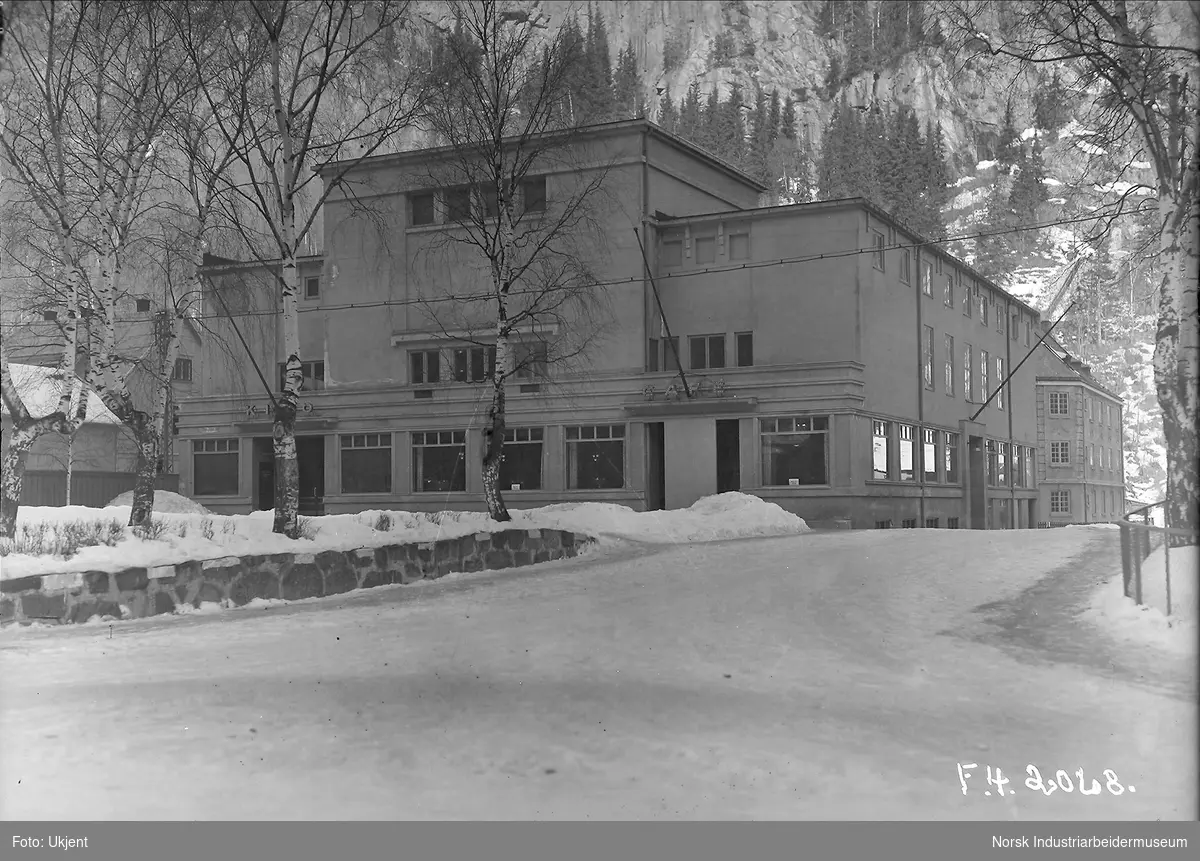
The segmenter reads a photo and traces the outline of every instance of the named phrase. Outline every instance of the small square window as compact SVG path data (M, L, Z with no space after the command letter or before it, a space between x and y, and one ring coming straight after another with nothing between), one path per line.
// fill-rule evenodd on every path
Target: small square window
M136 301L136 311L140 313L145 313L151 311L151 303L149 299L145 298L138 298Z
M306 299L314 299L319 297L320 293L320 277L306 277L304 284L304 295Z
M716 256L716 240L715 236L700 236L695 239L695 262L698 264L710 264L715 262Z
M742 232L738 233L732 233L728 235L729 251L729 256L730 260L747 260L750 256L750 236L748 232Z
M461 223L471 218L471 188L456 188L447 190L445 193L447 220L454 223Z
M43 311L43 320L48 321L56 321L58 317L57 311L53 310Z
M547 189L545 176L527 178L521 184L524 203L524 211L528 213L537 212L545 212L547 204Z
M736 361L738 367L748 367L753 366L754 362L753 351L753 334L749 332L735 334L736 342Z
M413 195L410 198L412 211L411 216L411 222L413 226L431 225L435 223L435 207L434 203L435 197L432 191Z

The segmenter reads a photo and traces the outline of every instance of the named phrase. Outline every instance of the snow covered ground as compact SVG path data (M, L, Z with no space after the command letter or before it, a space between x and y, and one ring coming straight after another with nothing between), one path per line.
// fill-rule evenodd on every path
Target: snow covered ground
M1196 546L1171 549L1171 615L1167 614L1167 579L1165 550L1161 548L1152 553L1142 564L1142 606L1124 595L1123 577L1117 577L1096 591L1088 611L1089 617L1117 639L1133 647L1152 647L1195 658L1200 644L1197 625L1198 579L1200 575L1200 555Z
M364 513L305 518L315 533L312 538L296 541L272 533L273 512L262 511L247 515L212 515L182 496L162 493L163 507L156 506L155 517L167 525L159 539L140 538L127 529L119 544L85 547L69 558L12 553L0 559L0 578L7 579L38 574L120 570L124 568L161 566L194 559L208 559L236 555L347 550L416 541L420 542L513 528L556 528L590 535L604 540L627 539L651 543L702 542L754 536L793 534L809 529L802 519L773 504L747 494L727 493L701 499L688 509L639 513L624 506L606 503L567 503L526 510L511 510L511 523L493 522L485 512L448 511L429 514L403 511L368 511ZM101 520L128 522L131 499L118 498L113 506L100 510L78 506L20 508L17 527Z
M1112 536L1104 529L999 532L932 530L817 532L701 545L678 539L653 546L611 545L590 556L502 572L485 572L280 606L64 629L12 628L0 633L0 809L4 819L1081 819L1101 821L1191 818L1196 807L1195 704L1092 667L1026 658L970 636L985 625L975 608L1016 597L1054 571L1077 571L1080 554ZM1099 779L1101 794L1031 791L1024 782L1030 764L1049 781L1059 769ZM987 782L988 766L1011 781L1002 797ZM1106 790L1106 768L1120 781L1121 795ZM964 784L957 767L974 763Z

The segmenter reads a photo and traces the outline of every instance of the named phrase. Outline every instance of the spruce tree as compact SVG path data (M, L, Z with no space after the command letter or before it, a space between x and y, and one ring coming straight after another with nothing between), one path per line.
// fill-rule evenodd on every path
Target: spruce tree
M617 112L614 100L611 57L606 26L603 13L596 9L592 3L588 6L588 31L586 39L586 74L590 89L587 100L593 121L606 121L614 118Z
M924 20L924 10L922 0L907 0L907 15L908 43L909 47L919 47L925 43Z
M790 140L795 140L797 132L797 119L795 102L793 96L789 93L785 101L780 124L780 135Z
M673 133L679 134L679 115L678 110L671 96L669 87L664 89L660 103L658 124L667 131Z
M777 89L773 89L771 94L768 112L768 117L770 140L772 145L780 135L782 118L782 108L779 94Z
M921 167L924 175L922 179L923 195L919 230L925 235L937 239L943 238L946 234L943 212L950 202L950 176L946 158L942 125L927 123L923 146L923 155Z
M767 96L760 85L756 85L755 96L755 105L752 118L751 144L749 158L752 175L766 184L771 183L767 168L767 162L773 141L772 128L770 122Z
M1010 99L1006 105L1005 115L1000 133L997 155L997 160L1003 168L1015 164L1022 148L1019 139L1019 134L1015 127L1015 122L1013 112L1012 102Z
M696 142L705 149L714 153L719 150L719 138L721 122L721 105L717 86L714 85L705 103L702 115L698 137Z
M982 220L975 228L980 235L974 239L975 252L974 267L983 275L1001 286L1006 282L1012 264L1011 235L1005 232L1011 228L1012 222L1007 205L1007 196L1002 183L998 178L989 192Z
M703 133L703 111L699 81L692 81L682 102L680 111L679 128L680 136L694 143L699 143Z
M742 108L743 95L741 85L735 82L730 87L729 96L723 106L725 129L723 152L722 156L735 165L742 165L746 158L746 128Z
M624 119L637 116L637 106L641 85L635 49L631 39L618 55L617 69L614 79L615 110L618 118Z

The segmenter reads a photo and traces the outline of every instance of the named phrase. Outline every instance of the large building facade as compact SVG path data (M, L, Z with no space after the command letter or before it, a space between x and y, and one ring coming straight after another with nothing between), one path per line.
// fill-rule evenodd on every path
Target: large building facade
M1124 517L1125 493L1123 437L1123 400L1094 379L1089 367L1072 356L1054 338L1047 338L1037 352L1038 469L1039 507L1046 515L1041 522L1052 526L1076 523L1114 522Z
M681 508L708 494L737 489L768 499L816 524L855 527L1026 528L1045 520L1037 486L1038 396L1033 362L998 387L1035 344L1037 312L860 199L759 209L760 186L747 176L643 120L594 127L573 166L532 173L523 191L525 206L552 209L557 196L590 171L604 170L604 202L594 214L588 266L600 276L603 315L518 328L517 352L528 360L508 388L508 433L500 482L510 507L523 508L564 501L609 501L640 509ZM483 422L490 392L488 335L468 325L457 330L434 310L441 297L469 294L480 282L479 264L444 214L455 207L487 205L478 195L431 181L442 150L367 159L345 178L352 190L331 195L323 211L324 254L301 260L300 332L306 382L297 429L303 511L336 513L382 508L431 509L482 508ZM269 270L214 260L209 273L215 296L204 301L211 334L180 415L182 487L213 510L232 512L272 506L270 388L277 389L282 342ZM562 363L538 359L574 325L591 327L587 349Z

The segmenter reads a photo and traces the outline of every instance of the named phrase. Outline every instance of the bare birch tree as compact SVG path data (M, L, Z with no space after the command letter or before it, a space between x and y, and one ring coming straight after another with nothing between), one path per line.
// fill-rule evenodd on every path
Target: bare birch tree
M603 156L594 151L590 161L570 105L572 86L587 71L583 45L566 29L549 38L515 3L450 3L453 28L434 40L432 95L422 121L447 147L430 179L448 190L444 218L459 228L445 233L440 248L450 252L448 265L474 262L487 288L459 298L433 294L424 305L443 333L494 351L494 359L485 376L491 389L484 432L483 487L490 518L499 521L511 520L499 484L506 424L506 386L514 376L544 374L546 366L581 354L601 330L592 312L598 307L598 280L588 267L604 244L600 218L608 173Z
M399 133L407 128L423 93L422 78L407 66L402 31L412 4L390 0L248 0L222 5L229 10L218 37L225 49L210 58L212 74L202 76L204 94L219 131L235 153L242 181L229 181L230 198L257 216L256 226L237 221L252 257L277 269L279 306L283 342L284 386L275 403L273 434L276 470L274 531L297 537L299 492L294 425L303 381L299 339L297 257L311 236L325 198L361 160L392 147ZM339 163L322 184L312 169L331 160ZM195 26L187 25L185 32L196 34Z
M1106 150L1128 152L1132 157L1107 161L1119 174L1094 177L1098 184L1118 183L1137 160L1152 165L1157 212L1158 248L1163 270L1159 286L1153 366L1158 400L1163 418L1167 452L1167 525L1182 528L1200 526L1197 408L1200 397L1200 335L1197 331L1197 273L1200 269L1200 159L1196 127L1200 119L1200 2L1175 3L1152 0L1037 0L1000 4L957 0L941 6L965 48L1028 66L1068 64L1079 74L1081 88L1090 98L1083 121L1089 144Z

